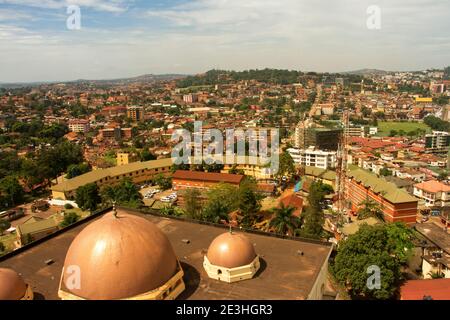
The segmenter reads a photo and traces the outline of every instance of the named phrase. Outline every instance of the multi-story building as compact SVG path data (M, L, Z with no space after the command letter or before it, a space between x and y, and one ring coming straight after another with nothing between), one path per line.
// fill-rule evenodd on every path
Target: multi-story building
M335 168L336 166L336 151L324 151L316 149L314 147L310 147L306 149L301 149L291 148L286 150L291 156L296 164L304 166L308 166L320 168L324 169Z
M136 156L129 153L123 152L118 152L117 155L116 160L117 158L117 166L126 165L137 161L138 160Z
M418 199L408 193L404 190L397 187L396 185L374 175L369 172L351 165L347 172L347 178L345 186L346 198L348 202L351 213L355 214L364 206L364 202L369 201L377 203L383 213L385 220L389 222L396 222L400 221L408 224L412 224L416 223L418 207Z
M441 182L434 180L430 180L425 182L419 183L414 185L414 195L419 198L423 199L425 201L425 205L429 207L443 207L450 206L450 186Z
M91 183L95 183L100 188L107 185L113 185L118 183L125 178L130 178L135 183L140 183L152 180L155 175L162 174L169 174L173 164L172 158L155 160L144 162L136 162L105 169L98 169L65 181L52 187L52 195L54 199L63 199L61 200L72 199L75 197L76 191L79 187Z
M431 134L427 134L425 138L426 138L426 144L425 144L427 153L428 152L439 153L445 153L448 151L450 144L450 133L446 132L439 131L435 131Z
M90 124L89 120L81 119L74 119L69 121L68 126L70 131L78 133L83 133L88 132L90 128Z
M339 142L342 131L341 129L333 129L313 127L307 123L301 123L296 127L295 132L295 147L301 149L310 148L308 147L313 146L321 150L328 150L337 151Z
M99 134L101 139L113 139L117 140L124 139L131 139L132 137L132 129L130 128L122 128L118 127L116 128L108 128L99 130Z
M187 94L183 96L183 101L186 103L194 103L198 102L198 95L194 94Z
M144 108L139 106L133 106L127 108L127 117L131 119L136 122L139 122L144 120Z

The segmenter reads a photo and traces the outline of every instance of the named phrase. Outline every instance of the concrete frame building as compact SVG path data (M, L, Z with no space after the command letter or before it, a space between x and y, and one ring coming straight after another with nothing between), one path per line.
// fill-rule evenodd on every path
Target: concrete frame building
M140 106L130 106L132 107L127 107L127 117L131 119L136 122L139 122L144 120L144 108Z
M291 156L296 164L304 166L308 166L315 167L323 169L336 168L336 156L337 156L335 151L325 151L319 150L313 147L310 147L306 149L299 149L291 148L286 150Z
M445 153L449 151L450 141L450 133L446 132L439 131L435 131L431 134L427 134L425 137L426 141L425 145L426 149L427 152L436 153Z
M90 129L90 124L89 120L81 119L75 119L69 121L68 126L70 131L78 133L85 133L89 131Z

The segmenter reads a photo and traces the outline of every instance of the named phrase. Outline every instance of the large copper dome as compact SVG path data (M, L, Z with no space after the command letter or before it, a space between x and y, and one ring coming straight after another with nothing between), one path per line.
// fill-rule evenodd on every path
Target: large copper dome
M73 294L84 299L100 300L129 298L146 293L163 285L176 274L178 262L173 249L167 237L162 233L158 227L146 219L126 212L122 210L117 210L117 216L112 212L86 227L73 241L67 253L64 265L65 270L74 270L69 266L78 266L80 271L80 284L79 289L66 288ZM73 274L64 272L63 279L67 276L68 284Z
M209 262L213 265L229 268L234 268L244 266L249 264L257 257L253 246L247 237L242 234L227 232L216 237L211 244L208 250L207 255Z
M22 299L25 295L27 290L27 286L21 276L14 271L9 269L0 268L0 300L18 300Z

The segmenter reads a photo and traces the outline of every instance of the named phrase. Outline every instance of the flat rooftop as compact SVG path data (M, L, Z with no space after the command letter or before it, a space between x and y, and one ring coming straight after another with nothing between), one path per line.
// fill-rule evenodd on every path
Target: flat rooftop
M444 225L440 226L433 222L428 222L426 223L416 224L415 227L416 230L430 241L443 250L448 254L450 254L450 233L444 231Z
M203 258L207 251L209 245L216 236L228 231L227 228L151 215L136 214L142 216L156 224L169 238L185 273L186 290L180 295L178 299L211 300L239 300L260 299L287 300L306 299L311 290L322 267L328 258L331 250L331 245L293 239L287 239L251 233L245 233L255 247L256 252L260 255L261 263L261 268L253 279L231 284L214 280L209 278L203 268ZM7 267L13 269L22 275L26 282L32 286L37 299L55 300L59 299L57 294L60 277L66 253L72 241L92 220L35 245L4 260L0 260L0 267ZM54 260L52 264L45 264L50 259ZM298 254L303 251L303 255Z

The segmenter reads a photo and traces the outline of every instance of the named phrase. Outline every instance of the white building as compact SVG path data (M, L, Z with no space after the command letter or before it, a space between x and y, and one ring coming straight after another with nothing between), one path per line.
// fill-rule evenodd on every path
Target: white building
M80 119L69 120L68 126L71 132L82 133L88 132L90 128L90 124L88 120Z
M321 168L323 169L336 168L336 152L332 151L326 151L318 150L313 147L309 147L308 149L301 149L291 148L286 150L291 156L296 164Z
M445 207L450 206L450 186L438 181L430 180L425 182L419 183L414 185L414 195L419 198L425 200L425 205L431 207Z

